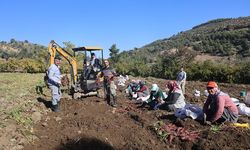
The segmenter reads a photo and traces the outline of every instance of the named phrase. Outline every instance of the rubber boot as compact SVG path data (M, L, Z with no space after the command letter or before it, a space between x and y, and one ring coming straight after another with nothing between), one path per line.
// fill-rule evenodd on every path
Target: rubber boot
M117 107L117 105L116 100L117 100L116 96L112 96L113 98L113 100L111 104L112 107Z
M58 112L60 111L58 103L57 105L52 105L52 111L57 112Z
M61 101L58 101L57 104L60 109L61 103Z

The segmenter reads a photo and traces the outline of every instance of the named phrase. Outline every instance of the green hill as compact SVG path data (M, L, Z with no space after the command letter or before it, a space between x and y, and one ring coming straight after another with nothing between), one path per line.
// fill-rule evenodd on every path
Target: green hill
M36 44L31 43L26 40L24 41L18 41L12 38L9 42L3 41L0 42L0 72L28 72L32 73L41 72L45 72L47 68L49 65L49 55L48 48L44 46ZM69 72L70 68L69 63L65 60L62 61L61 70L64 72ZM75 46L70 42L62 42L67 46L63 48L70 53L74 53L73 52L70 48ZM82 62L83 54L79 53L76 58L78 62L79 69L83 68L82 66Z
M40 59L46 59L47 51L47 47L40 45L31 43L26 40L24 41L18 41L14 39L11 39L9 42L3 41L0 42L0 57L4 59L11 58L11 57L14 58L21 59L25 58Z
M191 47L194 50L201 53L205 53L216 56L228 56L237 55L245 57L246 56L250 56L250 17L243 17L235 19L218 19L210 21L194 27L190 30L183 32L178 33L177 35L173 35L172 37L160 40L155 41L141 48L128 52L129 53L135 54L139 52L142 53L140 57L144 56L149 60L156 59L151 57L152 55L155 56L161 55L163 51L168 51L172 49L180 49L185 46Z
M212 20L194 27L190 30L182 32L165 39L157 40L140 48L136 48L127 52L123 52L118 55L119 59L116 63L116 67L121 74L130 74L138 76L152 76L171 79L174 79L176 73L182 65L188 70L190 80L209 80L214 79L226 82L248 82L250 79L246 79L245 75L239 80L232 77L236 76L235 72L243 69L242 67L249 62L250 50L250 17L242 17L234 19L230 18ZM232 69L230 71L226 68ZM215 70L220 70L219 72Z

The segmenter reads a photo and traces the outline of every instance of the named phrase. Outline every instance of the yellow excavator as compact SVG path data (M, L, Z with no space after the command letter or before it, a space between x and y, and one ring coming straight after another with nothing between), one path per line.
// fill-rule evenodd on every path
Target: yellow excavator
M75 53L81 51L85 53L83 60L87 60L88 56L87 52L90 52L90 54L94 51L100 51L101 53L102 61L103 59L103 50L101 47L93 46L87 46L75 48L72 49L74 53L74 55L71 54L59 46L56 42L52 40L48 45L48 49L50 57L50 65L54 63L54 61L56 54L58 54L65 58L68 62L70 64L71 68L70 74L71 78L69 94L72 95L73 100L74 99L78 99L84 97L91 96L104 97L104 93L102 87L101 89L102 84L100 83L101 79L97 79L98 75L97 77L98 72L95 72L94 75L96 77L91 78L87 78L85 73L83 70L80 74L79 72L78 74L77 61L75 58Z

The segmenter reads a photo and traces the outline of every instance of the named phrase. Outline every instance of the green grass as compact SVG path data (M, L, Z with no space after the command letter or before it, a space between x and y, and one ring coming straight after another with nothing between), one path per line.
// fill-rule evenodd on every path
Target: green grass
M5 128L6 126L4 123L0 122L0 128Z
M36 85L41 84L43 81L43 75L45 74L36 74L18 73L0 73L0 80L1 84L0 89L1 92L0 97L8 101L15 101L16 99L20 99L29 97L33 97L36 92L34 89L35 89Z
M1 101L0 110L0 128L4 128L9 125L8 124L6 119L10 119L15 121L15 122L23 127L21 131L26 131L23 133L30 133L28 132L32 129L33 123L33 122L31 118L32 112L30 111L31 109L36 107L37 112L41 108L37 108L37 102L38 104L37 98L43 96L36 93L36 87L39 86L43 87L44 94L50 96L50 90L45 87L44 87L43 78L44 74L39 74L17 73L0 73L0 103Z
M210 127L210 131L212 131L214 133L219 133L217 132L221 131L221 125L213 125Z

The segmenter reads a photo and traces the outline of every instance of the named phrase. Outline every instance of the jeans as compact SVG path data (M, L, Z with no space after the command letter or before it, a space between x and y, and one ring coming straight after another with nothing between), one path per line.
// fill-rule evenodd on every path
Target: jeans
M61 92L60 87L54 85L50 85L49 88L51 89L52 99L52 105L57 105L60 100L61 96Z

